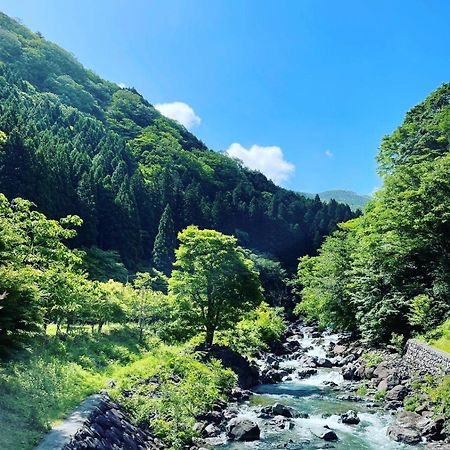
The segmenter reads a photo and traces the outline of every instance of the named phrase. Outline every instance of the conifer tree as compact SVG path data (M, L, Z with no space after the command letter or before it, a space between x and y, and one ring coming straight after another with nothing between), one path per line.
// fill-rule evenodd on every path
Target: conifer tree
M170 274L174 260L174 251L176 243L176 236L172 214L172 212L169 204L167 204L161 217L158 229L158 233L155 239L153 250L153 266L158 270L159 270L169 276Z

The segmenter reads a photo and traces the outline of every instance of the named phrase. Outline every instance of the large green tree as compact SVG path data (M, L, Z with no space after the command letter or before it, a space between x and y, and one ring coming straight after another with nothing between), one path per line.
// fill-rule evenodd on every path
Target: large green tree
M205 344L208 349L213 343L216 330L228 329L238 322L244 313L262 301L262 290L258 275L251 260L247 258L242 250L238 247L236 238L221 233L213 230L202 230L195 226L189 226L177 236L181 244L176 253L175 269L169 282L170 293L175 296L178 312L180 319L185 325L187 330L205 332Z

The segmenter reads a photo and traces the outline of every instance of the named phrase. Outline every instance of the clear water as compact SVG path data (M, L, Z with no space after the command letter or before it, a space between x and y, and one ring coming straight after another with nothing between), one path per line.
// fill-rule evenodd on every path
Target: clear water
M296 378L294 373L291 380L272 385L261 385L255 388L251 400L239 408L239 416L249 417L260 425L261 431L261 440L252 442L230 442L220 445L214 445L215 449L232 450L260 449L262 450L283 448L293 450L299 449L308 450L324 448L332 448L338 450L381 450L410 449L419 450L421 446L407 446L394 442L386 436L387 428L395 418L391 413L374 408L370 408L365 402L350 402L337 399L339 395L352 394L345 391L342 377L337 369L319 369L317 374L304 380ZM280 430L273 427L270 423L270 419L263 419L256 417L262 406L270 405L277 402L296 408L299 412L308 413L310 418L304 419L293 419L294 425L293 430ZM330 336L318 345L315 340L307 337L303 340L304 347L314 346L307 354L321 357L325 356L325 348L334 337ZM339 415L351 409L357 411L361 421L358 425L347 425L339 422ZM335 431L339 438L338 442L326 442L317 437L325 424ZM299 361L287 361L282 364L286 367L301 368L301 360ZM334 390L322 383L325 381L332 381L341 386L338 391Z

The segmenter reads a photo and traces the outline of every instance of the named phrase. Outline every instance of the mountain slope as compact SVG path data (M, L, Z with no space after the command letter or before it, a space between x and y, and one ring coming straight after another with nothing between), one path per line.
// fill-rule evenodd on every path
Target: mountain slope
M242 245L277 257L288 267L294 267L299 255L314 252L322 240L338 223L354 216L348 207L334 202L327 204L278 187L261 174L247 169L225 155L212 151L181 125L164 117L134 89L122 89L87 70L70 54L5 15L0 13L0 190L9 197L22 196L35 202L38 208L52 218L76 213L85 220L75 245L117 250L128 267L132 269L151 262L151 252L163 210L170 205L176 232L191 223L237 235Z

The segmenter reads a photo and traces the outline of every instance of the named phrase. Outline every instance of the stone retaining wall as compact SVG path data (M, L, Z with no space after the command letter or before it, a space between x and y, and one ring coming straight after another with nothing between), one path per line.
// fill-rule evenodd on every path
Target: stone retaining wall
M149 432L133 425L127 413L106 395L93 395L88 398L62 423L51 430L35 450L79 450L83 449L102 450L146 450L163 448L162 444L156 439Z
M424 343L418 341L414 339L410 339L407 343L405 353L402 361L403 365L411 375L414 374L422 375L429 374L435 375L450 374L450 354L434 348Z

